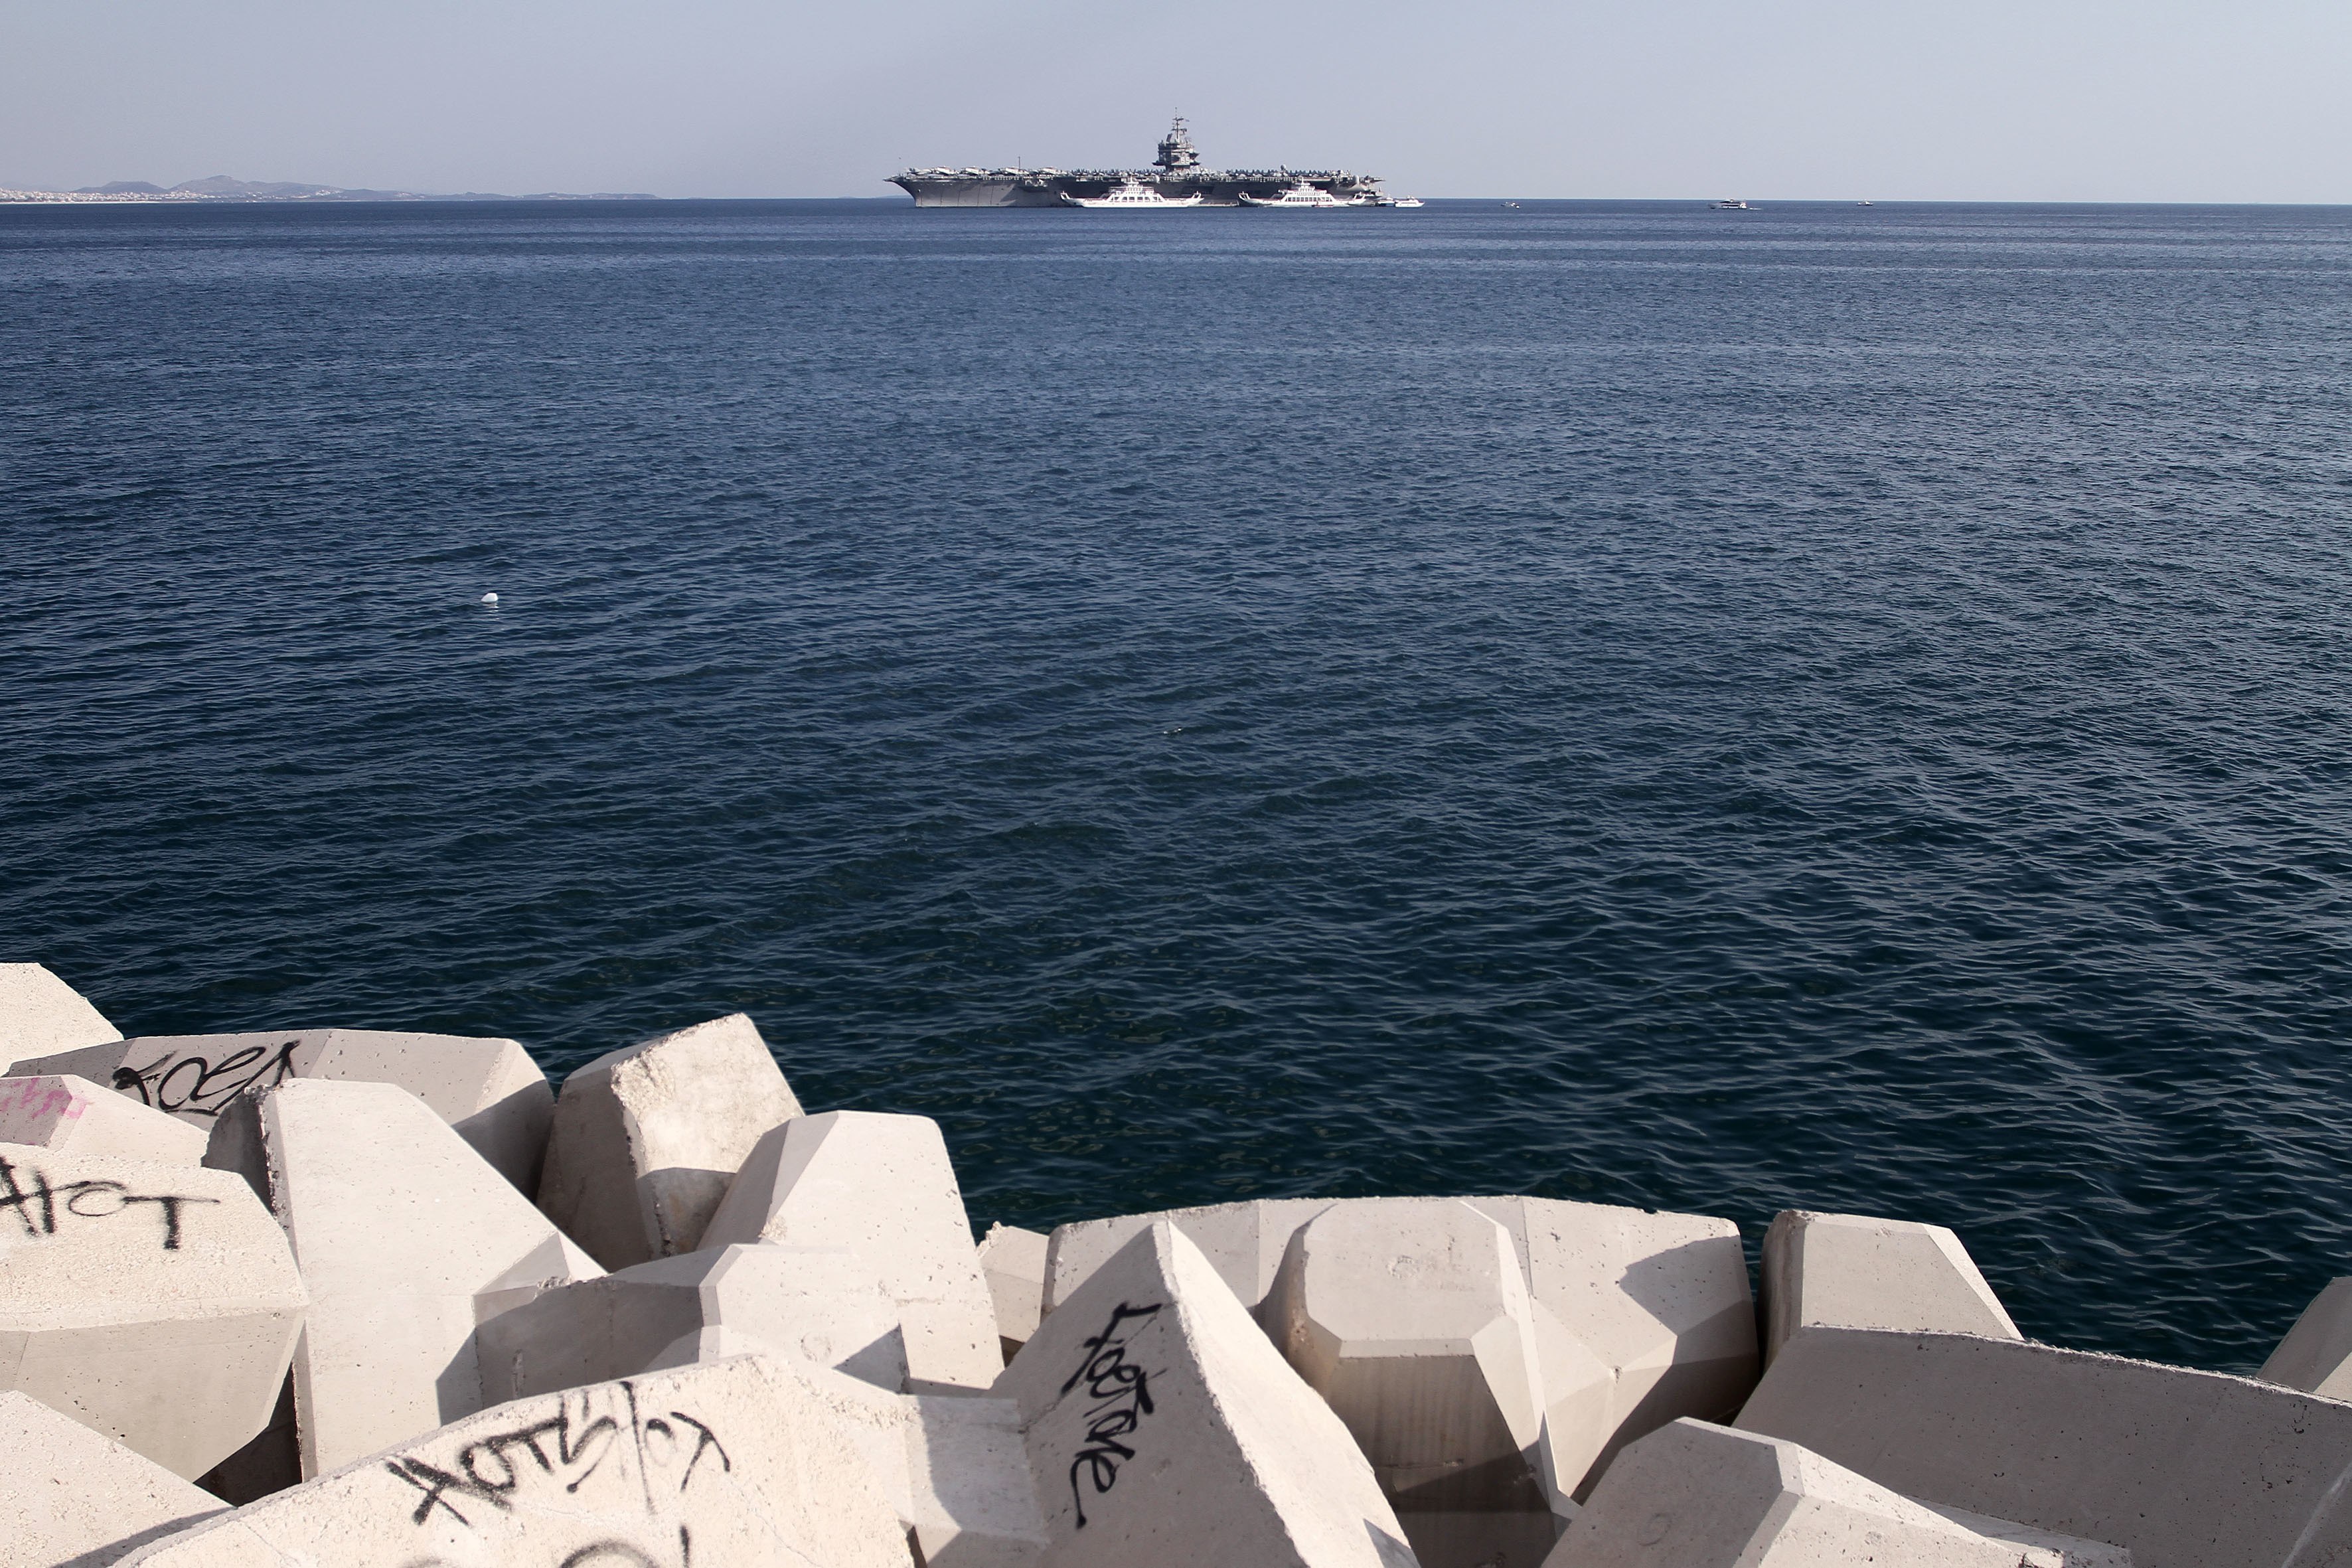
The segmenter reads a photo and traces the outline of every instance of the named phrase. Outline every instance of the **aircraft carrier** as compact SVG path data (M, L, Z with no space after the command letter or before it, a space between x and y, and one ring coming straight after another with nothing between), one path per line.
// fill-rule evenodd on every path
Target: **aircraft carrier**
M1180 116L1160 142L1152 168L1145 170L1099 170L940 168L911 169L890 178L922 207L1068 207L1063 196L1099 198L1127 181L1137 181L1173 200L1199 193L1202 205L1239 205L1242 194L1269 198L1302 181L1345 200L1360 195L1380 195L1380 180L1344 170L1214 170L1204 168L1190 140L1184 120Z

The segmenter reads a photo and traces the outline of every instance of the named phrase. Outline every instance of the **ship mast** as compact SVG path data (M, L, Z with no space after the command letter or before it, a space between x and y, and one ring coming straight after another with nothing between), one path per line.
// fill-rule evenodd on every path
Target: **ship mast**
M1190 142L1185 119L1180 114L1174 117L1171 129L1160 142L1154 164L1167 174L1173 174L1193 172L1201 168L1201 159Z

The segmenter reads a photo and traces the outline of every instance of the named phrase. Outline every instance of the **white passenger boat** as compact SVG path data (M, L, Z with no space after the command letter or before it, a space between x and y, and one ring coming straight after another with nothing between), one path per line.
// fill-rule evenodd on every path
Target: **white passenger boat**
M1711 210L1727 211L1739 211L1753 210L1748 202L1743 199L1727 198L1716 201L1711 204Z
M1423 206L1424 203L1417 197L1404 196L1391 201L1387 205L1398 208L1419 208Z
M1091 209L1149 210L1193 207L1201 204L1202 198L1200 194L1171 199L1139 180L1129 178L1102 197L1089 198L1064 195L1061 199L1067 204Z
M1345 207L1350 204L1301 178L1274 197L1257 197L1244 191L1238 194L1239 202L1247 206L1296 210Z

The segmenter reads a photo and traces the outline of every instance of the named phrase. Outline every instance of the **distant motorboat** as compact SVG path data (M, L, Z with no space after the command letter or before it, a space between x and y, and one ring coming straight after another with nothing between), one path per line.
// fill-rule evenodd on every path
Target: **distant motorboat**
M1399 208L1422 208L1425 204L1420 199L1410 195L1394 199L1386 205Z
M1339 198L1304 179L1300 179L1273 197L1256 197L1244 191L1238 194L1238 200L1242 205L1254 207L1295 210L1336 208L1355 205L1371 205L1361 201L1352 203Z
M1873 201L1864 199L1856 203L1857 206L1871 206L1874 205Z
M1102 197L1087 198L1064 195L1062 200L1070 205L1090 209L1148 210L1192 207L1201 204L1202 197L1199 193L1179 198L1169 198L1155 188L1131 177Z
M1715 201L1711 205L1711 210L1725 211L1741 211L1753 210L1746 200L1727 198Z

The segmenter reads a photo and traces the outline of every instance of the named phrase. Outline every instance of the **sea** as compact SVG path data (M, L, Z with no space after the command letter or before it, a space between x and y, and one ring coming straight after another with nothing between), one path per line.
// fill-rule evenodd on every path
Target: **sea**
M937 1118L975 1221L1024 1224L1263 1196L1515 1193L1730 1216L1753 1241L1787 1207L1891 1215L1954 1228L2026 1334L2069 1346L2249 1372L2352 1251L2352 208L1464 201L1341 213L923 211L892 201L15 206L0 217L0 958L44 961L133 1034L343 1026L516 1037L551 1071L701 1018L748 1012L805 1104Z

